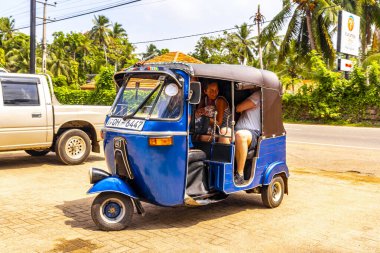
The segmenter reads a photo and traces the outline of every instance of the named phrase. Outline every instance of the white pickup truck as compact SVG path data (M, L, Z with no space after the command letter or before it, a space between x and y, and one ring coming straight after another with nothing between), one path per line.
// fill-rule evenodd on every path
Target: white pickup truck
M25 150L29 155L36 156L41 156L46 155L49 151L55 152L60 161L66 164L79 164L85 161L91 152L100 152L99 142L101 139L101 131L106 115L111 107L103 106L61 105L56 99L52 91L53 87L49 76L26 74L0 73L0 151L6 151Z

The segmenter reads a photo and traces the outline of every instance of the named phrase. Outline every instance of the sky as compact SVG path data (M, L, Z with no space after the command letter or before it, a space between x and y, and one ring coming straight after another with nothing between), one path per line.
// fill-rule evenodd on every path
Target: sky
M85 32L91 29L94 15L106 15L112 23L118 22L122 24L127 33L131 43L141 42L209 32L231 28L244 22L253 23L251 17L256 13L259 3L261 8L261 12L267 20L271 19L282 9L282 0L163 0L141 0L140 2L67 20L48 24L47 31L48 42L52 42L52 34L57 31L70 32ZM131 0L48 0L49 4L57 3L56 7L48 6L46 15L51 19L67 16L87 10L115 3L127 2ZM12 16L16 21L15 28L29 26L30 0L0 0L0 16ZM196 44L201 36L153 43L160 49L167 48L171 51L180 51L186 53L193 52ZM144 52L149 43L135 44L137 53ZM37 3L37 17L43 17L42 4ZM38 26L37 31L37 40L40 41L42 37L42 26ZM29 35L29 28L20 30ZM222 33L214 33L206 36L216 36ZM41 23L41 19L37 19L37 23ZM257 33L256 27L253 32Z

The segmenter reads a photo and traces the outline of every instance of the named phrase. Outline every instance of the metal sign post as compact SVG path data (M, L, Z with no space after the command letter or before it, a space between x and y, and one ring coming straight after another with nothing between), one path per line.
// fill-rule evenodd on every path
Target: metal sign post
M36 70L36 61L35 57L36 43L36 0L31 0L30 5L30 62L29 71L31 74L35 74Z

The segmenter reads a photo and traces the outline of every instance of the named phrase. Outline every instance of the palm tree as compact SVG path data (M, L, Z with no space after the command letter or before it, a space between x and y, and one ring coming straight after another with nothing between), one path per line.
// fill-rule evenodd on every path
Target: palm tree
M287 56L284 60L279 67L280 68L278 72L277 73L282 77L286 76L290 78L290 82L287 85L289 86L283 87L287 90L290 85L293 93L295 92L295 88L294 86L298 80L302 79L304 77L303 73L305 72L305 65L301 56L297 51L296 41L292 41L289 46L290 48L289 52Z
M11 50L6 54L7 62L7 68L11 70L12 72L23 73L27 73L29 70L29 47L25 46L27 47L23 47L21 50L15 48Z
M150 57L152 57L156 56L160 54L160 50L153 44L149 44L146 48L146 52L142 54L142 58L146 60Z
M377 27L380 27L380 5L378 1L372 0L364 0L361 7L362 11L361 16L361 29L362 43L361 41L362 47L362 55L363 59L366 56L368 47L371 43L371 41L373 33L373 27L374 23Z
M0 45L2 45L3 41L10 39L13 37L13 33L14 29L15 21L12 17L1 17L0 20Z
M272 40L268 41L263 45L262 44L263 55L263 59L264 69L275 71L275 70L277 66L276 62L283 37L284 36L275 36Z
M125 30L122 26L121 24L116 22L116 23L113 24L112 29L109 34L115 40L124 38L128 35L127 34Z
M287 22L288 18L290 18L287 30L280 48L279 55L280 62L284 59L290 48L290 43L293 39L297 41L298 52L303 56L305 56L312 50L316 50L322 53L325 59L332 65L335 58L335 51L333 47L331 32L337 20L336 9L337 7L332 0L283 0L283 8L263 30L262 36L262 40L266 41L270 41L274 36L280 32Z
M8 40L4 41L2 47L4 48L5 54L6 64L6 68L13 72L21 72L25 73L29 71L29 36L22 33L18 33L13 36L13 38Z
M252 30L250 26L246 23L243 23L240 27L236 25L235 27L237 30L236 32L232 34L234 40L235 40L237 48L238 48L239 56L239 60L240 64L245 65L247 65L247 62L252 60L253 58L253 54L252 49L253 49L255 45L254 41L254 37L251 36Z
M63 49L59 49L57 50L51 51L49 54L48 65L49 69L54 76L64 75L65 76L69 79L70 79L70 72L71 72L69 63L66 59L65 55L65 51Z
M107 51L106 49L110 41L109 37L110 29L110 25L111 25L109 20L106 16L102 15L98 15L100 16L95 16L93 21L94 25L91 30L90 33L90 38L92 39L99 45L103 48L106 64L108 63L107 55Z

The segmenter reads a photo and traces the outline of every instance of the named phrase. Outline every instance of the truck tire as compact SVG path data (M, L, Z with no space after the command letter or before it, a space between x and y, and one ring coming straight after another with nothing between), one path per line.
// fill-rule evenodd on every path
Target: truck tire
M46 150L25 150L25 152L31 156L37 156L35 157L44 156L50 152L50 150L48 149Z
M91 150L91 143L90 138L84 131L77 129L70 129L61 134L58 138L56 142L55 147L56 154L58 158L62 163L70 165L75 165L83 163L89 155Z

